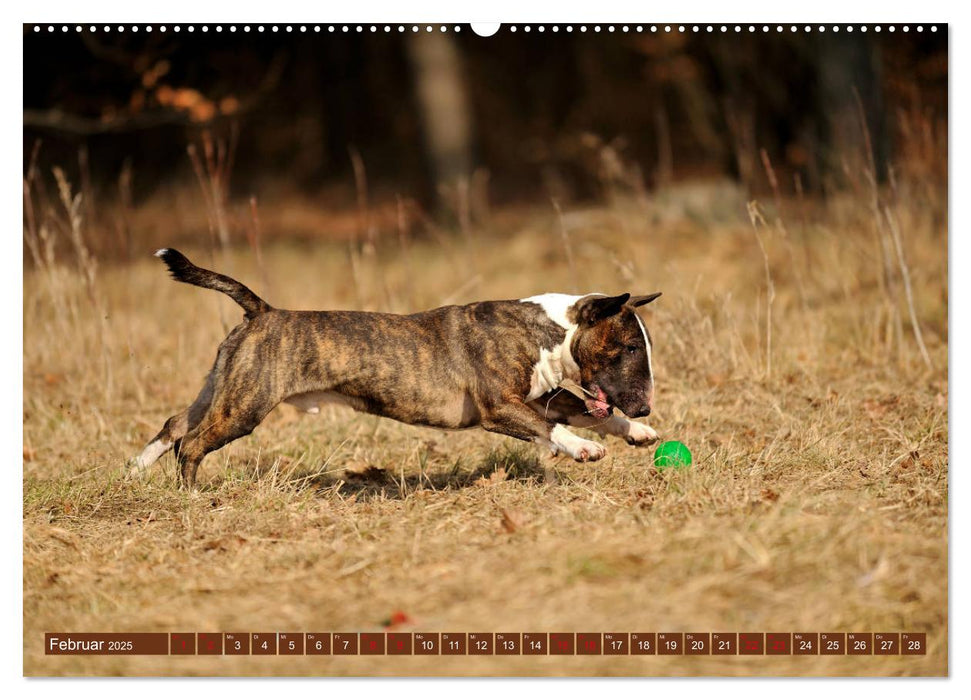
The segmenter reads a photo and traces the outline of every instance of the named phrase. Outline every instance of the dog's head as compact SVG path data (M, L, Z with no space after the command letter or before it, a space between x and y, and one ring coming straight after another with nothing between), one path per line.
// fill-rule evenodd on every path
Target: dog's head
M580 385L588 393L587 409L594 417L607 419L614 405L629 417L641 417L649 415L653 408L654 382L651 358L652 342L646 327L633 309L655 300L661 293L633 297L627 293L617 296L589 295L578 300L572 310L577 329L571 345L571 353L580 371Z

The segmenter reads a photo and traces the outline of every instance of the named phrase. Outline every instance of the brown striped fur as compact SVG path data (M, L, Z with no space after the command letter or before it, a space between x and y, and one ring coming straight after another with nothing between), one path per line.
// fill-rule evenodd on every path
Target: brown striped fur
M158 253L177 280L227 293L243 307L247 316L221 343L213 366L196 400L185 410L169 419L144 452L136 469L144 469L169 447L176 451L182 484L193 486L200 463L207 454L253 431L273 408L284 401L312 413L324 402L338 401L358 410L413 424L453 429L476 426L524 440L549 443L555 426L585 414L584 402L568 393L553 392L527 403L533 371L542 353L563 344L568 331L549 317L540 305L519 300L486 301L405 315L351 311L292 311L273 308L237 281L195 266L178 251L164 249ZM570 312L578 327L570 346L580 371L580 386L602 388L611 403L637 416L649 411L644 377L637 375L634 361L641 335L628 295L608 297L598 295L582 298ZM568 449L577 458L599 459L596 451L566 448L553 441L552 448ZM636 384L641 391L627 391Z

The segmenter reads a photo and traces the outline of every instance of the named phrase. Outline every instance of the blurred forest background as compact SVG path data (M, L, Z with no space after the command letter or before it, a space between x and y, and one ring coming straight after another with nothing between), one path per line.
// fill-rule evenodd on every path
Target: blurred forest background
M937 183L946 179L946 153L901 153L907 149L935 150L947 128L947 32L794 32L698 32L603 31L503 27L493 38L478 37L467 27L445 33L440 26L356 32L301 31L209 30L99 32L37 32L25 25L24 171L36 166L44 181L56 164L83 193L91 224L99 201L136 209L175 184L207 188L213 204L265 202L302 201L319 210L359 212L344 223L335 219L333 234L378 236L382 227L398 225L404 209L420 235L424 222L488 217L488 206L533 203L599 201L618 192L649 192L686 180L732 181L746 198L774 190L777 196L823 195L847 187L860 158L885 183L893 160L921 165ZM176 221L155 221L167 242L192 232L196 222L178 219L187 207L170 192L160 204ZM94 245L100 256L129 247L132 233L122 218L104 227L115 232ZM287 223L271 217L263 224L267 234L321 235L294 215ZM152 218L135 235L151 235Z

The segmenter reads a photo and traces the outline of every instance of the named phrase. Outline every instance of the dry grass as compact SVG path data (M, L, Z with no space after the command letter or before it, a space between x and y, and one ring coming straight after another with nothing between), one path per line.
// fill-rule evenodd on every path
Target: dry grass
M91 283L69 256L24 271L24 659L26 674L439 675L938 675L947 673L947 251L943 191L932 201L902 187L892 200L915 309L931 363L927 367L914 340L899 265L883 265L879 246L893 241L860 195L832 199L824 208L781 201L759 216L756 241L743 201L723 212L664 209L678 194L614 199L609 207L493 219L470 234L415 243L394 234L378 237L375 253L355 256L352 274L346 242L265 243L261 271L244 245L219 252L218 266L257 287L265 274L273 305L301 308L363 308L403 311L480 298L514 298L549 290L664 291L647 318L656 342L657 430L690 445L696 460L690 471L657 473L647 453L611 439L606 460L588 465L539 456L528 446L480 431L445 434L333 408L314 418L282 406L253 434L206 459L199 494L178 493L170 455L144 484L123 482L123 465L169 416L192 399L237 308L216 294L169 282L146 244L130 266L100 265ZM929 652L926 657L498 657L53 658L42 655L43 631L368 631L400 609L420 631L927 631ZM281 217L264 196L259 207L263 222ZM209 264L208 248L186 251Z

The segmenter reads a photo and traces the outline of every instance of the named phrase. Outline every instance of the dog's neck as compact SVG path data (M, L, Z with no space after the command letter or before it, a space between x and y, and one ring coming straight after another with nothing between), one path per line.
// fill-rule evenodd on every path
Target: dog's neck
M548 293L523 299L521 301L539 304L550 319L566 331L563 341L551 348L540 348L540 361L534 366L529 399L536 398L559 387L565 379L580 384L580 371L572 352L573 343L578 327L570 312L573 307L582 296L553 293Z

